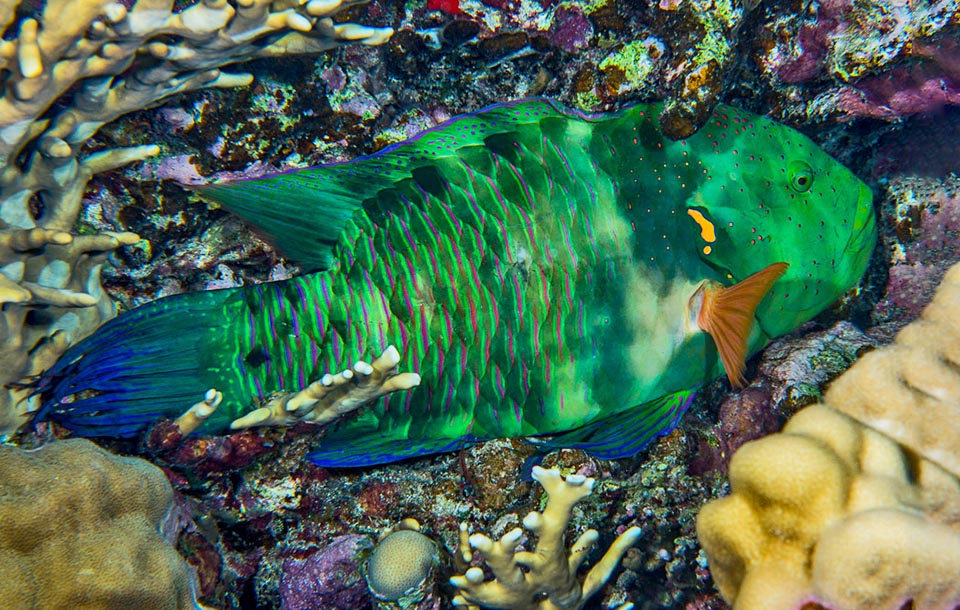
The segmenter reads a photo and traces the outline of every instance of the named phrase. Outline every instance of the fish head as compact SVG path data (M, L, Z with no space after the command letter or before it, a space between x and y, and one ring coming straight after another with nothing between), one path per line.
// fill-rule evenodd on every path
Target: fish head
M867 266L878 236L871 191L859 178L798 131L765 118L728 107L720 107L709 124L691 139L690 144L709 150L698 165L702 175L698 188L686 202L698 255L731 285L774 263L784 262L790 265L758 307L755 315L766 336L773 337L789 332L809 320L858 283Z

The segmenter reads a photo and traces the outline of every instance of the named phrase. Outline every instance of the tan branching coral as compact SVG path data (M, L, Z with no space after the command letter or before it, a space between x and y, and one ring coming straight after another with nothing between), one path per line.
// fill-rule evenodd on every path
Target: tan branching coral
M22 610L46 608L91 608L125 610L140 608L179 610L195 609L189 566L159 534L160 525L174 501L172 489L161 469L141 459L115 456L82 438L53 442L34 452L0 445L0 574L0 607Z
M918 610L952 609L960 605L960 445L960 327L956 315L960 310L960 266L955 266L946 276L933 301L920 318L900 332L893 345L869 353L830 386L823 403L798 411L781 433L744 445L733 457L730 467L731 496L707 504L698 516L697 529L715 581L723 596L738 609L795 609L811 602L830 608L848 610L897 610L909 604Z
M421 378L417 373L399 372L400 354L394 346L390 346L372 363L357 361L352 367L335 374L326 374L319 380L296 392L280 393L269 398L267 404L231 422L231 429L238 430L261 426L288 426L301 422L322 425L332 422L390 393L410 389L419 385ZM222 393L213 388L206 392L203 400L193 405L175 421L180 434L189 435L202 425L206 419L216 411L222 401Z
M417 373L399 373L400 354L394 346L390 346L372 364L359 360L353 366L334 375L328 374L298 392L283 394L274 398L266 405L232 422L231 429L240 429L257 426L272 425L291 425L300 421L320 425L330 423L359 408L393 392L411 389L419 385L421 378Z
M221 73L222 66L257 58L323 51L345 43L381 44L393 30L332 22L331 15L362 0L203 0L176 11L173 0L138 0L130 6L111 0L48 0L38 15L20 9L20 0L0 0L0 69L6 74L0 92L0 304L3 308L0 329L0 384L0 435L16 429L34 406L24 391L13 384L48 367L64 349L116 313L108 297L100 290L99 269L110 250L139 239L130 233L73 236L72 231L81 207L81 198L90 176L157 154L158 146L146 145L84 154L83 146L100 127L129 112L157 105L171 95L203 87L230 87L249 84L251 75Z
M467 535L465 526L461 526L460 558L465 562L471 562L474 549L480 551L494 576L493 580L485 580L484 571L478 567L471 567L462 574L452 577L450 581L460 592L453 602L456 606L481 607L516 610L574 610L582 608L588 599L600 589L616 568L624 554L639 538L641 529L633 527L620 534L597 564L592 567L582 581L577 578L577 570L599 538L597 531L589 528L567 551L564 538L574 505L591 494L595 479L579 475L561 476L559 470L534 467L532 477L543 485L548 497L543 513L532 511L523 520L524 528L537 536L534 551L519 550L524 534L520 528L514 529L495 541L483 534Z

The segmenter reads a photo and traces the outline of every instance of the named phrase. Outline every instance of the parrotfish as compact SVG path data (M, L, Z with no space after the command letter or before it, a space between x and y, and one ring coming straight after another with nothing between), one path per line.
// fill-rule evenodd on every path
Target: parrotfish
M310 459L326 466L362 466L457 449L492 438L550 435L547 447L580 447L605 458L631 455L675 426L697 388L724 374L736 385L744 383L745 360L773 339L810 320L860 280L877 239L869 187L800 132L761 116L721 105L698 133L677 142L663 137L658 121L660 104L641 104L607 115L585 115L541 98L497 105L450 120L411 139L352 161L281 173L259 179L209 185L200 192L265 231L288 256L313 271L290 280L162 298L118 317L66 352L39 383L44 400L40 415L88 437L137 435L161 417L176 415L212 387L222 392L223 404L200 429L209 433L223 432L277 392L296 392L331 371L396 345L400 370L420 373L420 385L389 395L327 427Z

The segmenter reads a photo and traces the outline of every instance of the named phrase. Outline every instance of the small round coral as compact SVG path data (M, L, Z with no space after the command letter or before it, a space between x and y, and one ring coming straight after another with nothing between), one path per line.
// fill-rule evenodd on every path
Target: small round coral
M429 577L433 567L439 560L439 551L435 542L419 532L410 530L400 530L388 534L377 544L368 561L366 575L369 588L376 597L386 601L397 601L408 591L418 588L423 581Z

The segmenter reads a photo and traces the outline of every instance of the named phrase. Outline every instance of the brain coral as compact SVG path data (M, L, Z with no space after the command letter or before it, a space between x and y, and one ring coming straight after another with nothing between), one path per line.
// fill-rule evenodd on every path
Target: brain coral
M189 568L174 548L164 541L157 530L172 503L172 490L162 471L144 460L115 456L85 439L57 441L32 452L0 445L0 593L0 607L21 610L71 608L90 610L149 608L153 610L197 608L193 598Z
M407 591L417 588L431 573L438 561L438 549L436 543L420 532L404 529L388 534L378 543L369 559L367 570L367 579L371 590L378 598L389 601L399 600Z

